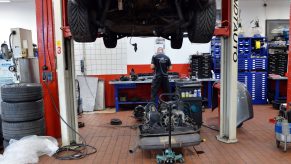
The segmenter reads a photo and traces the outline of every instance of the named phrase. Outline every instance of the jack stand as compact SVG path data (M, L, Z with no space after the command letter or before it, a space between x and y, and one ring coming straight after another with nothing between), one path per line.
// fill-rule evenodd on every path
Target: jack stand
M176 155L175 152L172 151L171 140L171 132L173 128L172 127L172 121L171 123L172 117L172 108L174 104L173 101L169 101L167 102L162 99L163 96L177 96L178 98L177 102L179 100L179 96L178 96L174 94L162 94L160 97L160 101L167 104L169 113L169 121L168 125L169 133L169 148L164 151L163 155L156 155L157 163L160 164L164 163L171 164L178 162L182 163L184 162L184 158L183 158L182 154Z

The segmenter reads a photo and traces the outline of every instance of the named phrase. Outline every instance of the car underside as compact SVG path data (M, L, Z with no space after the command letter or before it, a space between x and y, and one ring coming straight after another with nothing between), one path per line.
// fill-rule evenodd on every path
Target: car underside
M68 0L68 14L70 27L72 35L75 41L80 42L94 42L99 37L103 37L104 43L107 48L115 48L118 39L125 37L135 36L162 37L171 40L172 44L172 48L181 48L184 35L187 34L190 41L194 43L208 43L211 39L215 28L216 14L216 0Z

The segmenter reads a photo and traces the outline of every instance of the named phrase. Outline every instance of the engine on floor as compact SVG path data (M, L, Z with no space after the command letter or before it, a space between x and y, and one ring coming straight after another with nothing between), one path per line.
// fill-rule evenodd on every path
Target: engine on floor
M173 132L176 128L177 129L184 131L186 131L190 129L193 130L198 130L199 127L196 125L195 120L192 119L187 109L182 101L171 101L166 103L162 102L159 103L158 108L156 107L155 103L150 103L148 104L144 107L140 105L135 108L134 113L135 118L142 120L143 124L140 127L141 133L146 133L153 134L162 133L168 131L169 127L171 127ZM172 114L171 119L169 115L169 110L171 110ZM170 118L171 120L171 126L169 126ZM185 130L185 126L187 129Z
M202 140L199 131L202 124L202 111L197 109L193 105L194 101L186 102L181 100L179 94L170 93L164 94L159 97L159 106L154 103L150 103L145 106L137 106L134 111L134 115L137 119L142 120L142 124L138 128L139 140L137 146L130 150L130 152L134 152L138 147L144 150L154 150L170 148L166 150L171 150L171 148L179 148L192 146L199 145ZM157 156L158 160L164 159L165 156ZM173 158L173 154L169 153L172 155L169 157ZM164 154L167 156L170 154L166 153Z

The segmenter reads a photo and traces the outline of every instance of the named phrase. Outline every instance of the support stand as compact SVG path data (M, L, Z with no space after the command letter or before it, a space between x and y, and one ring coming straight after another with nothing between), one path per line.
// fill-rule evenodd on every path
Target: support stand
M164 163L168 163L170 164L178 162L182 163L184 162L184 158L183 158L182 154L176 155L174 151L172 150L171 141L171 132L173 128L172 125L172 105L171 101L167 102L164 101L168 106L169 118L168 128L169 132L169 148L164 151L163 155L158 155L156 156L157 162L159 164ZM163 101L162 98L161 97L164 96L175 96L177 95L169 94L165 94L161 95L160 100Z

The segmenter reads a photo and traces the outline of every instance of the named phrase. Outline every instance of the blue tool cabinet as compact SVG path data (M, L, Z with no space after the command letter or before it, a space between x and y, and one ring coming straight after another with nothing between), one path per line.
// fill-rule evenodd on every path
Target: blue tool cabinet
M240 37L238 40L238 81L243 83L246 85L251 96L254 104L267 104L267 81L268 73L267 75L268 67L268 61L267 56L268 56L265 45L265 37ZM221 78L220 66L221 54L221 44L219 38L214 38L211 43L211 50L213 62L213 68L215 75L216 80ZM256 46L259 40L261 46Z

